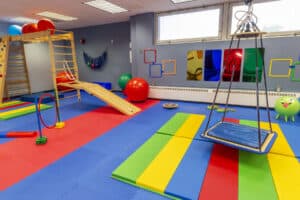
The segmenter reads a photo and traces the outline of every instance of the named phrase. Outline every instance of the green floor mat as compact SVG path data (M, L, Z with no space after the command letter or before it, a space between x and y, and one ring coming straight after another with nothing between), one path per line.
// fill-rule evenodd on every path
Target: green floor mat
M0 120L6 120L22 116L32 113L34 113L36 110L35 105L30 105L32 106L27 106L22 108L11 110L3 112L0 113ZM41 104L40 107L41 110L45 110L53 107L54 106L43 104Z

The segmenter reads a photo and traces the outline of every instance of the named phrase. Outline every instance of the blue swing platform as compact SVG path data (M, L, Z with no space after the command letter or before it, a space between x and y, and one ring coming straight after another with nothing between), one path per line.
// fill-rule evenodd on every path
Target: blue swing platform
M214 142L220 143L231 147L251 152L260 154L264 154L270 151L271 148L276 139L277 135L276 133L261 129L261 138L260 145L258 139L259 135L258 132L258 128L248 126L234 123L226 122L221 122L217 123L202 134L202 137L206 138Z

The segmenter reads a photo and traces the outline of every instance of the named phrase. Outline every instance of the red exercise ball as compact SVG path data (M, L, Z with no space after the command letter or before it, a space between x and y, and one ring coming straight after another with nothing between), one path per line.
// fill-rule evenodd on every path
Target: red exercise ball
M30 24L26 24L22 26L22 33L24 34L29 33L38 32L38 28L37 24L33 23L28 23Z
M124 93L128 98L129 101L143 101L147 100L149 93L149 85L147 81L142 78L137 77L129 80L125 87Z
M68 78L69 77L71 76L68 76L67 72L61 72L57 74L56 78L56 82L57 84L62 83L69 83L73 81ZM71 89L69 87L61 86L58 85L57 88L58 90L63 91L61 90L66 90Z
M56 28L54 24L51 20L47 19L42 19L40 20L39 20L37 24L38 28L39 31L43 31L50 30L51 34L54 34Z

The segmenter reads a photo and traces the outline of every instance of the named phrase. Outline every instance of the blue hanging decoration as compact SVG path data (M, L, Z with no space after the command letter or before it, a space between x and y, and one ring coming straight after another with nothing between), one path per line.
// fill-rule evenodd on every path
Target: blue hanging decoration
M94 69L99 69L106 63L107 57L107 51L105 51L101 54L103 55L97 56L99 57L94 58L90 56L85 52L83 50L83 55L85 63L89 68Z

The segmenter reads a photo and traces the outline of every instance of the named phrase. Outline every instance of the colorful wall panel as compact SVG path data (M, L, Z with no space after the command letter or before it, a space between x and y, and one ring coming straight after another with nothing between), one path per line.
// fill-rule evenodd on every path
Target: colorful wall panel
M203 51L201 50L192 50L187 52L187 80L202 80L203 64Z
M231 79L235 82L239 82L240 80L241 64L242 60L243 50L241 49L225 49L224 52L223 66L224 70L222 77L222 81L230 81L232 76L233 76L233 79Z
M205 51L205 55L204 74L204 80L207 81L219 81L220 79L220 73L222 57L222 51L221 49L217 49L215 50L207 50Z
M255 82L256 80L256 64L259 68L258 75L258 80L261 81L262 73L262 68L264 56L264 48L257 48L259 49L251 48L247 48L243 50L245 51L244 55L243 76L243 82Z

